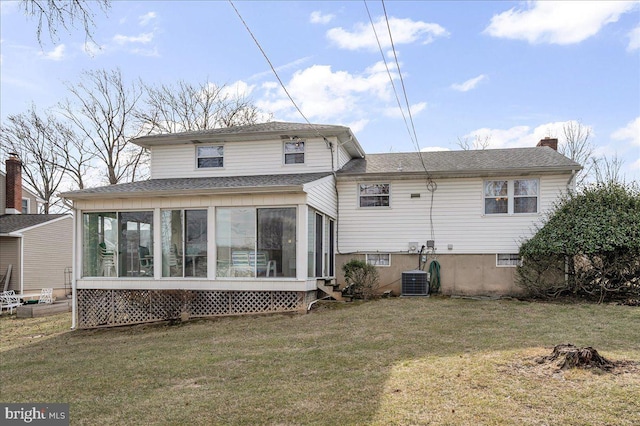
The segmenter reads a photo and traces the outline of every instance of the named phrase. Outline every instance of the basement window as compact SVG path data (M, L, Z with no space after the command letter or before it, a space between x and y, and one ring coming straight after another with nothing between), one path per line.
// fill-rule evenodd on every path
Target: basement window
M376 253L374 254L366 254L366 263L375 266L382 266L386 267L390 266L390 253Z
M514 267L518 266L522 264L521 260L518 254L509 253L507 254L496 254L496 266L501 267Z

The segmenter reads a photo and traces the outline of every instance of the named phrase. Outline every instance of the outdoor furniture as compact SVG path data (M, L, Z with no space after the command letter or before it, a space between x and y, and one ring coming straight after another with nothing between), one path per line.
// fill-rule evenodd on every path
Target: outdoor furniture
M43 288L41 291L40 300L39 298L38 304L49 304L53 303L53 288Z
M112 268L115 275L115 267L114 252L107 249L106 244L103 242L98 245L99 249L100 261L100 265L102 276L112 276L111 274Z
M16 295L14 290L7 290L9 291L4 291L0 293L0 312L5 309L9 310L10 314L13 314L13 309L18 307L22 305L20 298Z
M145 276L153 275L153 257L150 253L149 247L143 246L139 246L139 259L140 267L143 272Z
M276 276L276 262L273 260L267 260L267 256L265 252L245 251L232 251L232 269L234 273L233 276L253 276L254 267L256 270L257 274L266 273L266 277Z

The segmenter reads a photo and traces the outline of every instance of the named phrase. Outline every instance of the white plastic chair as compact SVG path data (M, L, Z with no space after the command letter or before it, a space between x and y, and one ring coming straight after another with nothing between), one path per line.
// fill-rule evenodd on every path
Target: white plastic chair
M52 293L53 295L53 288L43 288L41 291L40 300L39 298L38 304L49 304L53 303L53 298Z
M9 290L7 291L0 292L0 313L4 309L8 309L11 315L14 308L16 308L22 304L19 297L16 295L14 290Z

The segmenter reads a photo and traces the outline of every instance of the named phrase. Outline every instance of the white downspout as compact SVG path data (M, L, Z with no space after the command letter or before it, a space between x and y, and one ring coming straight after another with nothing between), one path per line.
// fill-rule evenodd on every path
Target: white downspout
M72 315L72 322L71 329L74 330L77 326L76 322L77 312L77 285L76 278L77 274L78 258L76 249L77 245L77 238L78 234L77 229L78 225L77 220L77 210L73 209L73 226L72 249Z
M24 294L24 237L22 234L19 238L20 252L20 290L19 290L21 294Z

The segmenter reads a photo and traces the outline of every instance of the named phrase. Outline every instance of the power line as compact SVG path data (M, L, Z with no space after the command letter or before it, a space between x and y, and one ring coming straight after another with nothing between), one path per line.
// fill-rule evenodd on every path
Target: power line
M230 4L243 24L272 70L280 85L298 112L306 122L306 123L310 125L317 135L323 139L329 148L333 145L307 118L295 101L284 84L268 56L247 24L234 4L232 0L228 0Z

